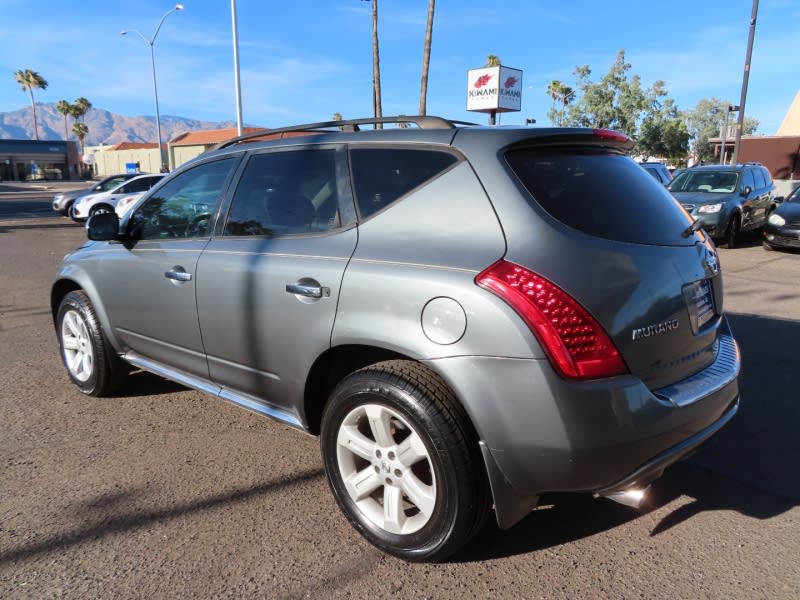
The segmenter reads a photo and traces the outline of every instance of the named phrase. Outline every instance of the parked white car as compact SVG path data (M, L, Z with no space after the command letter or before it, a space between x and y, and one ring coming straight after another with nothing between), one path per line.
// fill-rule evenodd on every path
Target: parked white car
M100 212L113 212L119 200L132 195L137 199L162 179L165 174L145 174L133 178L106 192L91 194L79 198L73 203L70 215L74 221L85 221L91 216Z

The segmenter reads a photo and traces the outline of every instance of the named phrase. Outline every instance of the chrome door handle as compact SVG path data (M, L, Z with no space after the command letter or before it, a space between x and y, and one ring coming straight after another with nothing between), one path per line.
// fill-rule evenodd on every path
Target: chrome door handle
M187 282L192 280L192 274L182 270L171 270L165 272L164 275L167 279L169 279L181 282Z
M330 288L317 285L296 284L286 284L286 291L290 293L312 298L330 297Z

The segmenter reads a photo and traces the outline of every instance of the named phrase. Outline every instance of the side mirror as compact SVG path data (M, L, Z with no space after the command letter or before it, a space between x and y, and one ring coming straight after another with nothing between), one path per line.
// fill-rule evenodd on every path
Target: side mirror
M88 239L95 241L111 241L119 239L119 217L115 211L99 213L89 218L86 225Z
M782 203L785 199L785 197L783 196L778 196L774 197L773 201L778 204Z
M741 194L741 196L745 197L749 196L752 192L752 188L749 186L745 186L742 191Z

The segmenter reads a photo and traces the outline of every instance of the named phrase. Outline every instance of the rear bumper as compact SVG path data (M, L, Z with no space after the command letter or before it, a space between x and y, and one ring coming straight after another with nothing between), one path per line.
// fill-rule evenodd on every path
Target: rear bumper
M670 386L668 395L662 390L650 391L637 377L627 376L587 382L567 382L555 375L547 361L480 357L463 357L433 361L430 365L445 377L465 404L478 432L495 499L498 521L503 526L510 526L526 513L519 506L534 507L538 496L546 492L585 492L605 494L634 486L641 486L658 477L665 468L694 450L723 427L737 411L739 402L738 375L740 368L739 349L724 324L715 361L703 371Z

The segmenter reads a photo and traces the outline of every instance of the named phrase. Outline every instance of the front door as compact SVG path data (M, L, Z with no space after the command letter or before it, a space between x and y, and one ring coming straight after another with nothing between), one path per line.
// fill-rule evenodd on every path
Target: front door
M234 156L221 160L205 163L176 175L153 193L133 212L126 228L135 242L122 245L103 262L104 281L114 281L114 285L103 291L106 307L116 335L123 345L124 350L200 377L209 377L197 318L196 299L198 258L210 239L210 223L219 206L227 178L237 161Z

